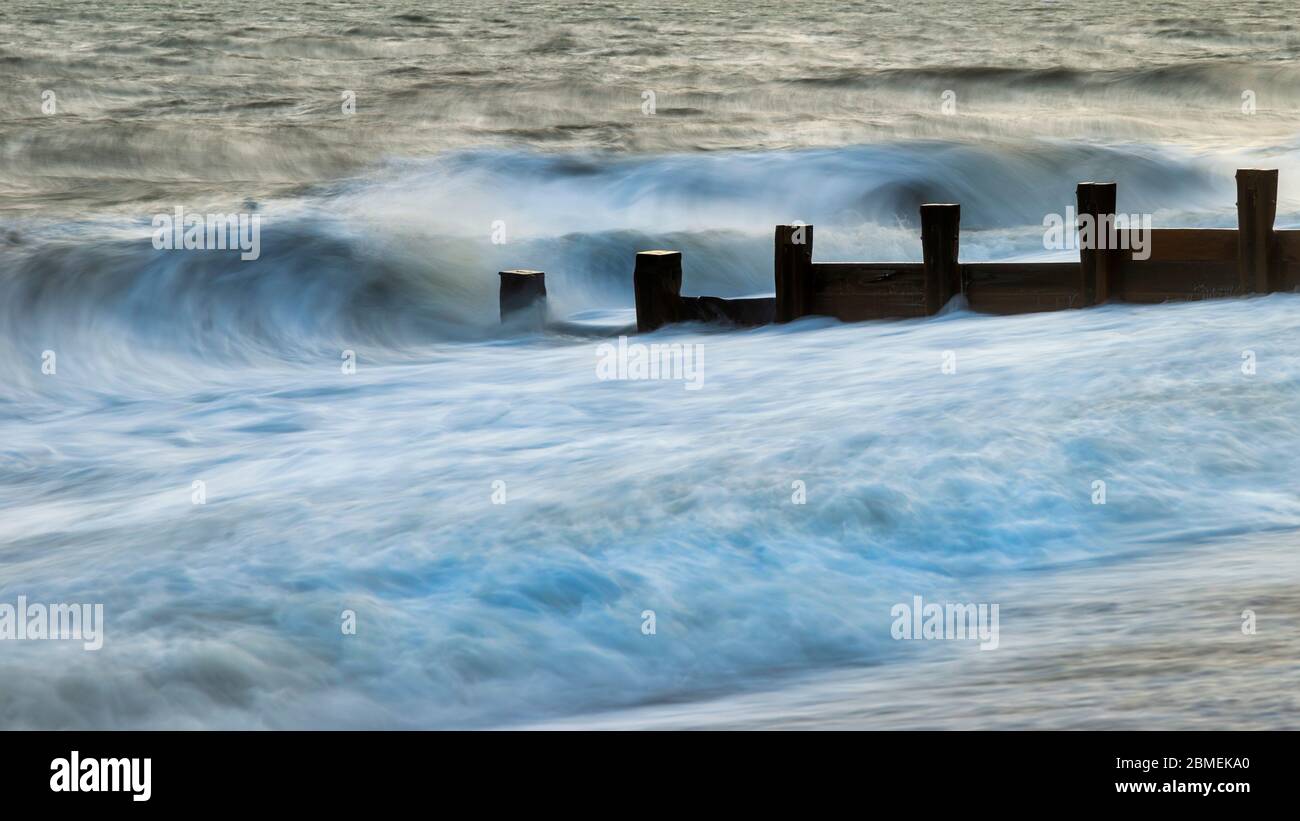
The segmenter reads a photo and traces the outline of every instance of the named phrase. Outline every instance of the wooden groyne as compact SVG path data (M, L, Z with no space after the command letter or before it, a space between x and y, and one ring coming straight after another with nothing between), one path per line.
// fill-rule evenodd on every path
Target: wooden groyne
M970 310L995 314L1013 314L1087 307L1113 301L1148 303L1195 300L1294 290L1300 285L1300 230L1275 231L1278 174L1276 169L1239 169L1236 174L1238 222L1237 229L1150 228L1143 247L1129 226L1121 226L1116 233L1132 232L1118 243L1094 241L1096 237L1108 238L1116 221L1116 183L1083 182L1077 186L1077 223L1073 230L1091 222L1091 241L1081 241L1078 262L963 263L959 261L959 204L923 204L920 209L923 262L814 262L812 225L778 225L774 242L774 298L738 299L682 295L682 256L679 251L657 250L637 253L633 275L638 331L648 332L673 322L704 321L757 325L819 315L850 321L933 316L953 297L963 294ZM527 301L518 297L520 272L501 274L501 306L503 322L511 311L533 309L546 298L540 272L527 272Z

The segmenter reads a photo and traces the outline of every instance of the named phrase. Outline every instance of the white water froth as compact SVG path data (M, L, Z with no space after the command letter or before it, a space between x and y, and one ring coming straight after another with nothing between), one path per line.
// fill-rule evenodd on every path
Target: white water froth
M915 651L889 639L889 606L917 594L938 601L989 600L1015 574L1249 533L1300 528L1300 410L1297 296L1278 296L1152 307L1123 306L1005 318L956 313L932 320L841 325L823 320L731 333L686 326L642 339L704 344L704 390L686 391L682 383L597 381L595 341L534 337L483 344L441 344L399 361L361 347L357 374L342 375L336 357L243 369L193 361L158 372L157 359L119 350L113 391L80 390L51 376L0 403L3 600L103 601L107 624L104 650L92 654L55 642L10 643L0 655L0 725L8 727L391 727L492 725L762 685L786 672L893 662ZM357 611L358 635L341 635L340 612ZM641 634L641 612L656 611L658 635ZM1242 350L1254 350L1259 370L1251 377L1240 368ZM792 481L807 482L808 504L791 504ZM191 504L193 480L207 482L207 504ZM1107 482L1107 505L1092 504L1093 481ZM493 481L506 481L507 504L491 503ZM957 373L942 373L943 351L956 352Z

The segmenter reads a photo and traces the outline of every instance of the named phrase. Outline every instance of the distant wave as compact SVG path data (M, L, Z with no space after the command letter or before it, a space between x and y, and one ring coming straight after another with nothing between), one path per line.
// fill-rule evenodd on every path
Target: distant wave
M921 66L897 68L865 69L858 68L797 78L793 82L810 86L874 88L891 88L902 91L944 87L956 82L976 84L965 89L970 94L1013 91L1029 94L1047 92L1109 93L1140 92L1156 95L1152 101L1191 93L1203 98L1207 91L1237 99L1244 88L1272 97L1274 103L1294 104L1300 96L1300 67L1291 61L1272 65L1241 61L1201 60L1162 65L1089 68L1074 66L1025 67L992 65Z

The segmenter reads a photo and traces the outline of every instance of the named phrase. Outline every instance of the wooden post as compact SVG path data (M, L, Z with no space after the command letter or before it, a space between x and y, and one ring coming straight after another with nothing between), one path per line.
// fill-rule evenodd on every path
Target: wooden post
M667 250L653 250L637 252L634 273L634 289L638 332L650 332L664 325L678 320L680 295L682 280L682 252Z
M781 323L789 322L809 313L812 293L812 269L813 225L777 225L775 231L775 248L774 271L776 300L775 321Z
M1276 213L1278 174L1277 169L1239 169L1236 173L1238 220L1238 256L1240 287L1243 293L1267 293L1273 290L1274 282L1272 271L1276 257L1273 227Z
M530 317L539 326L545 322L546 296L544 272L527 269L511 269L499 272L500 281L499 298L501 323L504 323L516 317Z
M1119 291L1117 277L1119 266L1114 249L1108 248L1109 228L1115 222L1117 183L1080 182L1076 188L1077 216L1080 220L1085 214L1091 215L1093 224L1092 236L1086 249L1080 242L1080 262L1082 281L1083 305L1090 306L1103 303L1117 296ZM1076 237L1080 225L1075 225Z
M930 315L936 314L953 296L962 290L958 259L960 209L959 204L923 204L920 208L921 215L926 313Z

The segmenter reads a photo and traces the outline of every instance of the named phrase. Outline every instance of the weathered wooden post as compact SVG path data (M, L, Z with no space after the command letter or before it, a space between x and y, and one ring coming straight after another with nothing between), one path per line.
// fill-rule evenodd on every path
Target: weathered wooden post
M1081 222L1084 215L1091 215L1093 226L1090 239L1086 242L1080 241L1080 264L1082 280L1083 304L1089 306L1104 303L1118 294L1117 274L1120 266L1114 249L1108 247L1110 230L1115 221L1117 190L1117 183L1080 182L1076 188L1077 217ZM1076 236L1081 224L1075 226Z
M682 280L682 255L680 251L662 250L637 252L634 273L634 289L638 332L650 332L664 325L678 320L680 295Z
M776 303L775 308L775 321L779 323L789 322L809 313L813 288L812 273L813 225L777 225L775 231L775 251L774 268Z
M1267 293L1273 290L1274 283L1272 273L1276 257L1274 233L1278 179L1278 169L1239 169L1236 173L1238 220L1238 247L1239 285L1243 293Z
M499 298L501 323L515 318L528 316L539 326L544 323L546 306L545 272L527 269L511 269L499 272L500 281Z
M935 315L954 295L961 292L962 288L958 264L960 204L924 204L920 206L926 314Z

